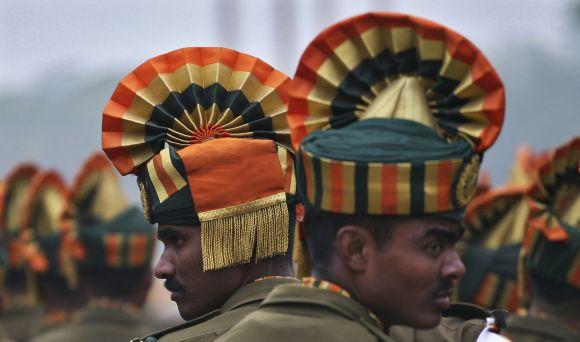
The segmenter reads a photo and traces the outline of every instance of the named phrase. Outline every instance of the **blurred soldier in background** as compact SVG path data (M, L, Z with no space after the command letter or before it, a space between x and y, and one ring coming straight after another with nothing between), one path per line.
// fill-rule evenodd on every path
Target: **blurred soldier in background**
M0 319L0 324L11 338L17 341L26 340L34 329L39 326L42 315L41 308L37 305L33 292L34 285L32 272L26 268L26 260L30 255L30 250L21 238L23 228L21 224L21 212L25 194L30 184L31 180L38 171L36 167L30 164L21 164L13 169L4 180L3 192L0 198L0 228L2 232L2 238L6 247L8 262L5 277L4 285L6 292L6 299L5 309Z
M155 237L153 227L144 220L141 211L129 205L123 193L115 173L105 156L96 153L86 161L77 175L68 195L67 209L60 220L66 231L61 240L65 254L76 259L78 264L79 284L90 300L88 304L67 324L38 336L32 341L126 341L136 334L145 334L148 330L141 317L141 310L145 302L152 278L150 264L153 253Z
M508 319L508 327L504 333L517 341L580 341L580 335L580 136L570 142L554 150L539 168L539 176L529 192L530 211L522 249L520 283L525 311Z
M490 189L476 196L467 208L465 222L467 233L460 243L461 258L466 267L466 273L459 283L454 296L457 300L476 304L489 309L506 309L512 313L519 308L519 300L517 280L517 273L518 258L523 240L529 211L528 199L526 195L537 176L537 164L546 159L546 153L534 153L526 146L522 146L516 150L515 161L513 165L506 185Z
M149 336L145 341L212 341L255 309L275 285L294 282L290 252L291 240L295 219L295 185L293 159L289 148L289 133L286 120L286 95L282 88L289 78L257 58L227 48L184 48L148 60L122 80L104 109L103 118L103 148L121 174L137 174L145 214L151 223L159 223L158 238L165 246L154 273L157 277L166 280L165 284L186 323Z
M518 257L521 246L526 221L528 213L526 193L527 186L505 186L492 189L473 200L466 213L465 224L468 234L462 242L461 257L466 267L466 273L459 283L455 295L458 301L474 303L489 309L500 308L515 311L519 306L517 279L517 271Z
M71 256L64 253L66 249L63 245L63 229L61 218L65 210L67 199L67 188L60 175L54 171L43 171L38 173L33 177L24 197L21 214L22 238L28 249L27 263L26 267L34 272L35 293L43 309L43 319L39 326L34 328L32 335L41 335L69 321L74 313L87 302L84 294L78 287L75 268Z
M442 324L423 340L476 340L486 325L485 318L490 315L481 308L450 304L451 288L465 270L454 247L463 232L461 225L464 209L476 191L479 168L483 152L493 144L502 126L504 110L504 91L500 79L480 51L462 36L438 24L410 16L386 13L371 13L345 20L325 30L309 45L303 55L290 91L289 116L293 142L299 150L297 165L299 193L306 206L306 233L314 278L304 278L301 286L278 286L262 303L260 308L219 339L226 341L285 341L308 340L359 341L413 340L416 336L387 330L397 324L423 329L437 327L443 314L467 318L481 316L469 323L446 321L456 327Z
M0 316L1 318L6 308L7 301L8 299L5 292L3 284L8 262L7 255L6 245L3 234L2 230L0 230ZM4 329L0 324L0 341L11 341ZM0 198L3 197L4 189L4 182L0 179Z

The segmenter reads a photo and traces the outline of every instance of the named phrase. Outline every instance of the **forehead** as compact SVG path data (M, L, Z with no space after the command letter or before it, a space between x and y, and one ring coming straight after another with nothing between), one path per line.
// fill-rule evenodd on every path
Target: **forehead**
M196 235L200 233L200 227L195 225L178 225L162 224L158 224L158 235L160 239L167 235L170 234L191 235L192 236Z
M418 238L425 237L437 232L447 233L459 236L463 235L464 229L462 224L463 223L436 216L427 216L423 217L414 217L404 218L397 220L394 226L395 230L394 234L397 235Z

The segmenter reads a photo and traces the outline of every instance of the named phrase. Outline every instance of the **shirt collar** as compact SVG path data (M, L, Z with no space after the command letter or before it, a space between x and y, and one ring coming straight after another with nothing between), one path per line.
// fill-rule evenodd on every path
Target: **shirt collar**
M326 290L339 294L347 298L350 298L354 300L349 292L338 285L328 281L317 279L313 277L306 277L302 279L302 286L306 287L315 288ZM367 311L369 315L377 324L382 330L384 326L382 321L371 311L367 307Z
M230 311L239 307L250 304L254 302L262 302L275 286L286 284L293 284L299 282L295 278L279 276L267 276L258 279L241 287L233 293L233 295L226 301L222 307L222 311Z

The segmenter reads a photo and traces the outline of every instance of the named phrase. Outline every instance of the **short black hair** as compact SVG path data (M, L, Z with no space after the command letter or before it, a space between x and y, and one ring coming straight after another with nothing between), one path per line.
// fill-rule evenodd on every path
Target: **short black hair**
M132 269L113 269L106 267L99 268L95 267L91 267L81 268L80 273L81 281L84 286L90 290L92 296L101 297L113 300L125 300L130 297L141 287L143 283L149 280L145 278L151 276L150 265Z
M334 241L339 228L349 225L356 225L370 232L378 246L383 246L388 242L391 237L396 217L383 215L356 215L335 213L324 211L306 204L305 209L305 219L307 242L308 248L313 269L321 272L329 266L334 252Z

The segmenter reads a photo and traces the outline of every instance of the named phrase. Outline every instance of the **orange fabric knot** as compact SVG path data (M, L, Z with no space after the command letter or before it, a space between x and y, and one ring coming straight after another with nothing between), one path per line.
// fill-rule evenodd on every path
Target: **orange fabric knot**
M19 239L9 241L8 248L9 266L15 267L21 265L21 264L23 260L24 249L25 245L24 242Z
M540 230L547 240L551 242L567 242L569 238L568 234L555 218L548 218L544 216L529 219L529 223L532 229Z
M31 269L36 272L40 273L44 273L49 270L49 266L48 261L45 255L40 250L36 242L31 242L26 245L24 252L24 257L28 264Z
M229 135L222 127L215 125L209 125L207 126L200 127L197 131L193 133L191 140L192 143L201 143L208 140L219 138L228 137Z
M79 260L83 260L86 256L86 252L84 247L82 243L74 236L69 232L62 233L61 243L62 242L62 252L68 252L74 259Z

